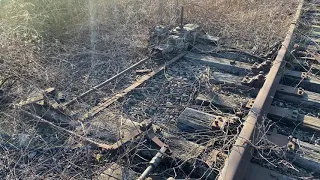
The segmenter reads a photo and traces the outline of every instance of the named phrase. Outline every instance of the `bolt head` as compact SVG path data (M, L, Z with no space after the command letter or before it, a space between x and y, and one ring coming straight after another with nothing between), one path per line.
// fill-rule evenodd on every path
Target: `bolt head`
M266 60L266 64L269 65L271 65L271 61L270 60Z

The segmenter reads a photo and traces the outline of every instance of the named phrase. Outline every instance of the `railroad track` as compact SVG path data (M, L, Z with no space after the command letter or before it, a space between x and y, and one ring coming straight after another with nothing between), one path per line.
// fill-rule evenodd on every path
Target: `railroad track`
M121 178L129 174L131 179L144 179L148 178L159 179L217 179L221 180L238 179L281 179L320 178L320 150L319 146L320 114L320 49L318 44L320 40L320 4L316 1L301 1L286 37L275 59L270 59L250 56L233 51L205 53L196 48L190 51L179 54L170 60L158 64L150 69L145 68L144 64L150 62L152 58L144 59L120 73L67 102L58 102L51 99L60 99L52 88L38 97L21 103L20 107L32 105L32 111L24 110L28 115L68 133L83 141L99 148L105 154L112 154L119 158L98 179ZM88 110L75 117L72 107L86 97L122 76L135 71L140 75L135 77L133 82L109 96L102 98ZM69 128L71 122L77 124ZM124 162L129 162L137 165L129 165ZM98 134L108 134L103 137Z

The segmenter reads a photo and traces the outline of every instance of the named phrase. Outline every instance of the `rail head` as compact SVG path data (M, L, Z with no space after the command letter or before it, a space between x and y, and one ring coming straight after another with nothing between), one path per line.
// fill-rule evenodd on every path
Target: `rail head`
M295 28L300 16L304 0L300 0L294 19L289 28L288 32L275 60L272 67L269 72L265 82L263 86L259 92L257 97L250 111L242 129L234 145L224 166L219 175L218 180L228 180L243 179L246 173L247 168L251 158L252 146L250 145L255 143L255 138L256 126L268 112L268 108L270 107L278 85L281 77L279 74L280 71L285 62L284 59L291 42Z

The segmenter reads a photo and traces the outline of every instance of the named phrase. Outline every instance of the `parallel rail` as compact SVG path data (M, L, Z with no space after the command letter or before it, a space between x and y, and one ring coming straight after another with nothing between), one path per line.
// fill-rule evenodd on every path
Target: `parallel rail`
M245 122L243 127L235 144L219 176L219 180L243 179L245 175L247 168L251 158L252 150L252 145L260 138L254 135L256 127L257 129L257 124L261 122L262 118L266 116L274 97L281 78L281 74L280 72L283 67L285 63L284 59L287 53L290 46L297 23L300 17L304 0L301 0L297 9L297 11L294 19L290 26L289 30L280 50L274 62L272 67L269 72L266 80L263 86L259 92Z

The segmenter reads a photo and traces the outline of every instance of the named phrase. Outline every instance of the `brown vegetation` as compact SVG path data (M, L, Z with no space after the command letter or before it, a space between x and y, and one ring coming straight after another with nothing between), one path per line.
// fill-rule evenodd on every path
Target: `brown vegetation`
M84 163L75 169L65 172L68 176L64 174L60 175L61 171L50 171L50 167L33 171L34 166L41 166L45 159L40 159L36 162L26 163L29 154L23 150L30 146L49 148L53 146L70 146L65 140L68 136L50 129L46 135L42 135L37 128L37 123L28 123L10 106L29 96L31 92L51 87L55 87L69 96L78 95L94 85L124 69L143 57L148 56L148 41L150 29L160 24L174 26L179 25L180 7L184 5L185 13L184 22L199 24L209 34L221 37L221 44L226 47L231 47L252 52L258 54L263 52L276 42L281 41L284 37L296 8L296 1L274 0L267 1L263 0L205 0L197 1L187 0L183 1L157 0L67 0L44 1L40 0L19 0L13 1L5 0L0 2L0 129L0 143L5 142L13 143L14 150L0 148L1 157L0 162L0 179L11 179L15 178L32 179L51 175L57 178L66 178L72 176L79 178L77 172L81 175L86 172ZM57 150L44 153L43 157L50 156L50 161L44 163L64 167L88 153L84 148L78 151ZM53 160L55 156L59 156L58 163ZM22 166L21 161L28 165Z

